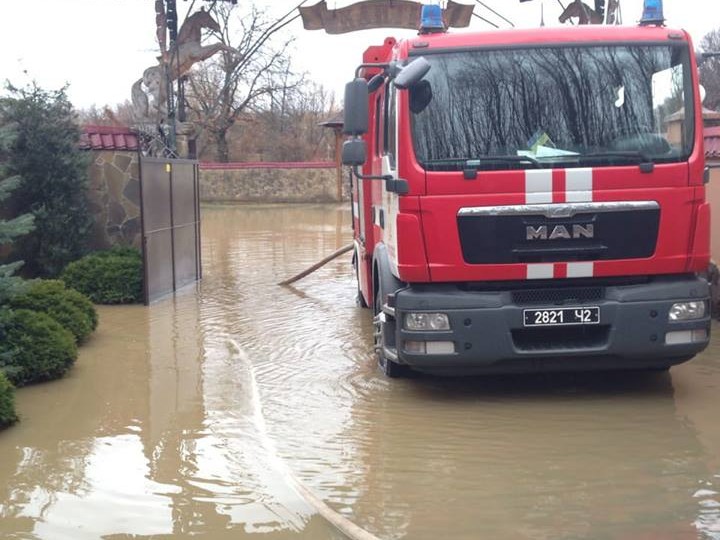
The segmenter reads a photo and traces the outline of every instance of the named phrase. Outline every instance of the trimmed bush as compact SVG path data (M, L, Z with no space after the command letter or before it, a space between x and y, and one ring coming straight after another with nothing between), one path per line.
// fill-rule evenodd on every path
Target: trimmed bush
M2 371L0 371L0 429L4 428L13 423L17 420L14 405L14 388Z
M106 250L98 251L91 254L101 257L130 257L142 261L142 256L141 252L137 249L132 247L126 246L114 246L111 248Z
M77 358L77 349L73 334L48 315L42 312L22 309L12 311L6 319L3 330L4 338L0 342L0 370L4 371L10 381L16 386L23 386L30 383L39 382L58 378L65 374Z
M31 282L27 292L14 298L10 302L11 308L20 309L28 309L43 312L49 315L74 335L77 342L83 342L97 326L97 314L93 305L87 297L73 289L68 289L62 281L56 280L36 280Z
M143 276L142 259L139 251L132 248L117 247L110 250L93 253L68 265L61 277L67 286L77 290L90 298L93 302L101 304L114 304L137 303L142 302L143 286Z

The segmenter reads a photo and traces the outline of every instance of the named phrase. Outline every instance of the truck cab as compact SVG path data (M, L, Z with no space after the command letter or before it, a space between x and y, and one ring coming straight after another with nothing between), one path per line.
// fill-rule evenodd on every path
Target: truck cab
M367 50L346 95L344 162L355 169L352 192L355 263L360 301L374 310L379 365L388 376L399 376L411 369L440 374L499 373L553 370L664 369L693 357L707 346L710 332L709 289L705 276L709 263L710 208L706 201L701 109L696 62L690 38L685 31L655 25L635 27L590 26L450 34L432 31L401 42L391 38Z

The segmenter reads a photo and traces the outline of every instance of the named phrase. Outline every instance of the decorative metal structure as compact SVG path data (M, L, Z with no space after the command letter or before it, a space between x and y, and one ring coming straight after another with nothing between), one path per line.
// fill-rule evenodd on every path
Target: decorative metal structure
M204 8L188 15L180 28L176 0L155 0L156 34L160 50L157 64L146 69L140 79L133 84L132 91L133 108L138 121L134 127L140 136L143 153L148 156L171 157L178 157L178 124L183 125L186 121L184 82L185 74L195 63L206 59L218 52L227 48L220 42L205 46L201 45L202 30L206 28L216 31L220 30L219 25ZM204 0L213 2L224 1L236 4L238 0Z
M590 24L600 24L613 25L622 23L620 4L620 0L594 0L594 8L581 0L572 0L566 7L561 0L557 0L564 9L558 20L562 23L570 22L572 24L573 20L577 20L577 24L581 25ZM522 3L531 1L533 0L518 0Z
M322 0L316 4L306 7L298 7L305 30L324 30L329 34L341 34L361 30L379 28L394 28L417 29L419 24L422 4L411 0L366 0L338 9L328 9L326 1ZM473 13L474 6L457 3L452 0L448 0L446 6L442 11L442 19L447 27L468 27Z

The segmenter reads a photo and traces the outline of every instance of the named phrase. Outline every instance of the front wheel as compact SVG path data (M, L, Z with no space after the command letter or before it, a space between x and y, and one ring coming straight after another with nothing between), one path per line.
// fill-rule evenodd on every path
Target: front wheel
M385 349L387 343L386 338L386 333L388 324L387 320L389 316L382 311L383 298L382 293L379 289L375 297L374 308L374 336L375 348L377 355L379 367L388 378L400 378L409 375L409 368L388 358Z

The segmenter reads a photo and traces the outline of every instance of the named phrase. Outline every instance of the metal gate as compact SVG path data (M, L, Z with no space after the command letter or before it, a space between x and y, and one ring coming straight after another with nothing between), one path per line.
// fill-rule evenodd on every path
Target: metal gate
M149 303L184 286L201 279L199 184L198 163L192 160L141 157L140 163L140 180L142 223L142 244L145 280L145 304Z

